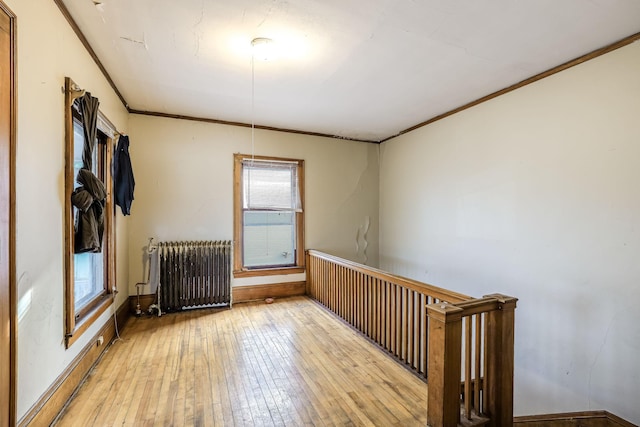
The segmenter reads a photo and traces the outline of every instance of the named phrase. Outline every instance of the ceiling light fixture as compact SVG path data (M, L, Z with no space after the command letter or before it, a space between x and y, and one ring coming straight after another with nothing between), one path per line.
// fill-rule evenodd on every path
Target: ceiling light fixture
M257 60L268 61L274 59L275 53L274 44L272 39L263 37L258 37L251 40L252 52L252 56L254 60L257 59Z

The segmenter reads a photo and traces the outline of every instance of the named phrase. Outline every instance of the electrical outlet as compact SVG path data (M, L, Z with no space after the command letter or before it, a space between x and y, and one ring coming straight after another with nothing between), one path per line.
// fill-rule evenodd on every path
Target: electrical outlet
M100 335L97 340L97 345L100 346L104 343L104 337L101 335Z

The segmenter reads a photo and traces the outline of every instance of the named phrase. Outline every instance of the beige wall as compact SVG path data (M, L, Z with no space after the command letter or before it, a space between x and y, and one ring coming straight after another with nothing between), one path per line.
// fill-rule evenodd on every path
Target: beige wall
M640 47L638 42L385 143L381 147L380 192L380 265L384 269L475 296L499 292L520 298L516 316L515 410L517 415L603 409L640 424L640 320L637 304L640 299Z
M109 320L110 309L67 351L64 345L63 297L64 197L64 95L61 89L64 85L64 77L69 76L100 99L102 112L121 130L126 130L128 117L126 111L105 80L52 0L4 0L17 16L18 104L17 108L16 201L16 264L19 320L18 327L18 367L17 414L20 419L71 362L99 329ZM117 223L117 246L118 254L117 285L125 286L127 273L126 221L118 214ZM121 304L126 298L124 291L118 298L117 305Z
M146 282L146 273L143 266L148 238L153 237L157 241L219 239L233 239L233 153L251 153L251 130L247 128L138 115L130 115L131 154L136 182L136 192L129 231L130 269L130 292L135 295L135 282ZM359 228L363 228L368 219L370 226L367 236L368 265L377 265L378 239L378 145L272 131L255 130L255 154L300 159L305 160L305 247L327 251L352 260L364 261L363 240L359 242L360 251L356 251L356 238ZM235 280L233 285L304 280L304 274L253 279Z

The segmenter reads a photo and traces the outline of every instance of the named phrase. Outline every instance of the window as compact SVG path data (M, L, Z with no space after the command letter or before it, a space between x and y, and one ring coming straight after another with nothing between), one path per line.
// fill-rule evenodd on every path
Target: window
M104 249L100 252L92 252L74 253L74 317L79 318L87 308L91 308L95 301L107 293L105 275L106 270L105 265L106 259ZM75 102L73 108L74 136L73 140L74 150L73 163L74 167L73 176L76 177L83 164L82 156L84 145L84 133L81 121L81 115ZM106 180L105 171L107 136L98 129L98 135L93 152L92 172L104 184ZM77 217L78 209L73 206L73 218ZM81 185L74 180L74 191Z
M236 154L234 165L235 184L234 195L234 232L235 236L234 259L234 276L239 277L272 274L290 274L304 271L303 214L303 160L297 160L244 155Z
M112 288L111 283L115 268L114 259L114 211L111 199L111 188L110 164L113 151L113 128L98 112L97 129L95 143L86 169L99 185L104 187L104 200L96 207L94 198L87 197L87 204L101 214L102 220L98 228L103 228L101 242L98 238L91 247L86 247L85 241L76 237L79 215L78 203L75 197L81 185L77 180L80 171L85 165L85 149L83 119L78 96L80 92L68 77L66 83L66 100L68 109L66 113L65 223L65 328L66 346L70 347L112 302L111 296Z

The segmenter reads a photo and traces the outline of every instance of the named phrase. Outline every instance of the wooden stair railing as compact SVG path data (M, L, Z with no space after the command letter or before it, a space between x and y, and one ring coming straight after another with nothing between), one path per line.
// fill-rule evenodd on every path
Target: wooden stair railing
M514 312L517 299L496 294L477 299L455 292L409 279L314 250L307 250L307 294L329 309L391 354L400 362L413 369L417 375L427 379L429 385L427 417L428 426L486 425L493 426L510 426L513 422L513 376Z
M313 250L307 250L307 295L315 299L383 348L401 362L415 370L418 375L427 378L428 325L426 311L427 304L444 302L453 303L471 300L468 296L398 276L334 256Z
M428 380L429 384L427 426L448 426L485 424L489 426L513 426L513 371L514 349L514 317L517 299L499 294L492 294L482 298L454 304L432 304L427 307L429 322Z

